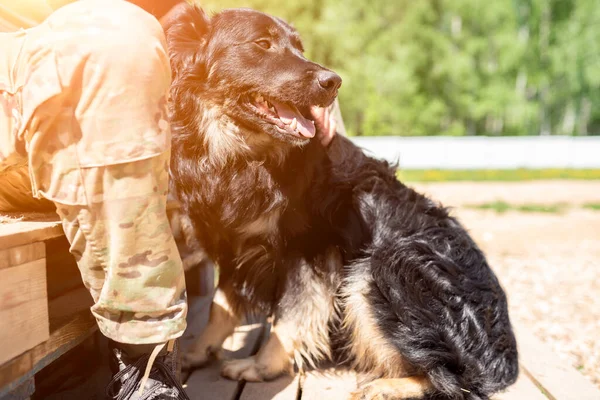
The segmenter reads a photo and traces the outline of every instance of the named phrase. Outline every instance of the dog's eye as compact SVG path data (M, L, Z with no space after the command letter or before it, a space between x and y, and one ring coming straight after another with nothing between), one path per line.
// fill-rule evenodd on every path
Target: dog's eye
M256 44L264 49L270 49L271 47L271 43L270 41L265 39L263 39L255 41Z

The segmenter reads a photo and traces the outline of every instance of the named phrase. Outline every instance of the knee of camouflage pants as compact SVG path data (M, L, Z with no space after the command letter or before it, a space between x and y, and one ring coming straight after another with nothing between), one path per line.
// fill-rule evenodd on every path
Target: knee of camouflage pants
M180 336L185 328L186 303L183 267L165 215L170 135L166 114L166 100L171 74L162 28L156 19L139 8L122 0L82 0L58 9L41 25L17 36L18 57L11 61L14 86L10 88L12 114L17 113L14 142L23 143L28 161L33 195L50 200L55 203L85 283L95 300L92 310L103 333L115 341L136 344L163 342Z
M83 0L64 6L46 20L49 31L29 44L30 64L22 94L24 126L21 132L27 145L34 195L69 204L82 204L86 202L83 191L60 190L79 178L79 168L103 166L140 160L162 154L170 145L170 134L166 113L166 100L171 77L171 72L162 28L155 18L136 6L120 0Z
M76 180L77 168L99 166L143 159L161 154L168 148L170 140L165 105L171 74L164 35L161 26L155 18L138 7L121 0L81 0L60 8L39 26L13 33L0 33L0 52L7 65L0 65L0 157L5 159L18 152L28 158L33 195L75 204L84 204L81 192L58 193L63 181Z

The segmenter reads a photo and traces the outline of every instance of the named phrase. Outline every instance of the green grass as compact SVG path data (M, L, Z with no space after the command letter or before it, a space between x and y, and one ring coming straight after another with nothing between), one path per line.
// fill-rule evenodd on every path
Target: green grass
M517 204L519 205L512 204L502 201L496 201L488 203L466 205L467 208L470 208L484 210L492 210L498 213L504 213L508 211L529 212L552 213L556 214L564 212L568 205L562 203L552 204Z
M514 209L514 207L507 203L503 201L495 201L495 202L479 204L466 205L467 208L471 208L483 210L492 210L501 213Z
M526 203L528 204L512 204L500 200L487 203L465 205L466 208L485 210L492 210L498 213L504 213L508 211L546 213L557 214L565 212L568 208L582 208L594 211L600 211L600 203L588 203L581 205L571 205L564 203L542 204Z
M501 181L505 182L512 181L544 180L559 179L590 180L600 180L600 169L516 169L514 170L398 170L398 176L400 180L412 182L433 182L456 181Z
M583 205L583 208L589 209L591 210L600 211L600 203L587 203Z
M560 204L548 204L544 205L536 204L525 204L516 206L516 210L522 212L530 212L553 213L560 213L564 212L567 207L567 204L558 203Z

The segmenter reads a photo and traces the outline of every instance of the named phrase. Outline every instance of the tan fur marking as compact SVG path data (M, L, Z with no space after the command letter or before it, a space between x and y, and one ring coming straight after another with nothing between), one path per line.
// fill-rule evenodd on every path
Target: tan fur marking
M262 347L257 355L257 360L259 364L268 365L272 371L277 371L277 373L286 372L291 373L293 348L290 342L285 342L286 338L282 338L281 330L275 326L266 344Z
M239 243L236 252L237 258L236 256L235 262L238 267L246 263L251 262L255 263L256 266L263 264L263 262L271 257L271 253L267 247L263 245L257 245L249 248L245 248ZM270 265L268 263L264 263L266 268Z
M315 276L310 266L306 264L299 266L304 269L300 275L302 279L299 283L304 291L301 301L292 308L284 311L282 316L274 324L269 338L266 344L261 348L256 356L241 360L236 360L226 363L222 371L223 376L236 380L259 381L272 379L282 374L291 372L292 363L293 359L300 370L304 369L303 362L306 361L311 367L315 367L317 362L330 357L329 322L339 314L336 309L334 296L337 286L336 278L342 265L342 259L338 249L330 248L322 262L330 281L324 281L319 277Z
M338 282L335 282L342 265L342 259L338 249L330 248L325 256L324 263L326 274L332 281L323 282L322 278L315 276L308 265L305 266L307 272L302 274L303 280L299 283L304 289L303 299L293 310L289 310L289 323L282 323L279 329L281 337L289 336L293 338L295 351L294 358L299 369L304 369L303 361L307 362L309 366L314 368L318 361L329 359L331 355L329 331L329 322L339 314L333 293L336 292Z
M180 213L180 225L184 240L187 246L192 250L196 251L201 250L201 246L197 237L192 220L189 216L182 213Z
M370 308L369 302L366 298L372 279L369 273L354 275L343 287L342 294L344 300L345 312L343 327L351 332L351 341L348 348L354 357L354 367L357 371L380 377L388 377L395 378L408 375L406 365L399 352L387 342L378 326Z
M253 132L240 128L220 107L214 106L205 108L199 107L204 111L197 116L197 125L199 132L203 132L202 138L210 154L202 160L218 166L224 166L233 159L243 156L249 159L260 160L267 157L279 163L283 163L292 146L282 146L267 134L260 132Z
M233 380L260 381L273 379L285 373L292 374L292 358L293 348L287 337L287 346L284 345L276 328L274 327L266 344L260 350L256 356L250 357L245 359L228 361L224 365L222 371L222 375Z
M372 382L353 394L351 400L396 400L414 398L421 398L432 389L432 386L427 378L419 376L415 377L411 377L392 379L378 379Z
M203 108L203 113L199 114L197 123L199 131L204 133L203 137L209 153L208 159L216 164L221 166L227 164L230 159L236 157L241 154L250 153L250 148L246 143L240 129L234 124L232 120L217 107Z
M207 260L207 256L205 252L202 248L196 236L192 221L189 216L183 213L178 209L174 209L170 211L169 221L173 235L177 242L185 271Z
M243 226L239 231L244 237L258 236L262 236L267 235L276 231L278 227L279 219L280 215L281 215L279 211L275 211L270 213L263 215L255 220Z
M218 289L214 297L210 312L209 320L208 324L197 341L192 346L189 352L183 355L182 360L183 367L200 366L204 365L214 358L218 357L224 341L229 336L234 332L235 327L239 324L240 320L239 316L234 312L221 289Z

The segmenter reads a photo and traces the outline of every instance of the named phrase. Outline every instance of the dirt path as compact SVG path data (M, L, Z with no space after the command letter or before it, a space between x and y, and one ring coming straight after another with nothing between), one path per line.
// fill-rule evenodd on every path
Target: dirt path
M519 320L545 342L549 343L558 354L600 387L600 211L574 209L564 214L546 214L509 212L501 214L458 207L453 211L472 233L475 239L487 254L491 265L497 273L508 294L513 319ZM418 185L448 206L502 200L513 203L563 203L578 204L589 202L600 202L600 182L554 182L514 183L458 183Z

